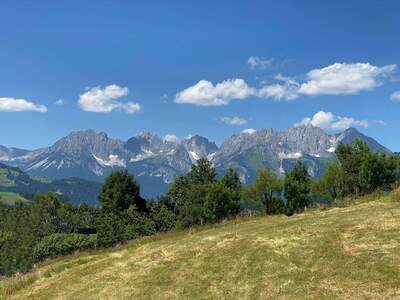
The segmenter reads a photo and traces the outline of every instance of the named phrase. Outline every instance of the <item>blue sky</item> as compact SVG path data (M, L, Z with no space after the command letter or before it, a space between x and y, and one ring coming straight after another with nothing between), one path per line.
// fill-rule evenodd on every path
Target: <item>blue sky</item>
M400 34L399 1L165 1L69 1L0 1L0 144L31 149L49 145L71 131L91 128L125 140L143 130L148 130L163 136L169 134L182 138L190 134L204 135L219 143L232 134L251 128L258 129L268 127L284 130L296 124L314 124L333 132L349 126L355 126L393 150L400 151L400 117L400 82Z

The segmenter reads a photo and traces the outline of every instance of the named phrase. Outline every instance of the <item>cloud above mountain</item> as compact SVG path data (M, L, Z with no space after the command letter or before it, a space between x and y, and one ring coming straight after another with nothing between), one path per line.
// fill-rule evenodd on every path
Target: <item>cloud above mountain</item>
M167 134L161 138L166 142L178 142L179 140L179 138L174 134Z
M291 78L279 74L274 78L282 83L276 84L266 85L259 89L257 95L262 98L272 98L276 100L285 100L289 101L298 98L299 94L298 91L301 85L297 81Z
M20 112L27 111L42 112L47 112L48 108L44 105L34 103L24 99L20 99L8 97L0 97L0 112Z
M255 89L248 86L248 84L242 79L229 79L215 85L211 82L206 80L201 80L197 83L177 93L175 98L175 102L181 104L185 103L200 106L219 106L227 104L234 99L244 99L249 97L255 93Z
M121 87L117 85L113 84L103 88L99 86L90 88L84 93L80 95L78 102L79 107L84 111L102 113L109 113L115 110L123 111L130 114L133 114L141 110L140 104L133 102L123 102L119 100L122 98L128 96L130 90L126 87Z
M232 117L222 117L219 119L220 121L221 122L228 125L235 125L239 126L247 124L247 120L244 119L236 116Z
M242 133L246 134L250 134L251 135L255 133L256 131L256 129L252 128L249 128L242 130Z
M306 75L304 80L297 80L292 78L288 78L280 75L275 78L283 83L266 86L261 89L263 96L271 97L277 100L293 100L302 95L308 96L329 95L344 95L357 94L364 91L370 91L382 85L382 79L389 76L395 72L398 67L394 64L388 65L381 67L374 66L369 63L336 63L323 68L310 70Z
M375 66L369 63L336 63L325 67L308 71L302 80L298 77L289 77L279 74L275 76L276 83L265 85L258 88L250 87L244 79L229 79L215 85L211 82L206 80L201 80L197 83L177 93L175 99L175 103L184 103L202 106L216 106L225 105L235 99L244 99L252 96L262 98L271 98L279 101L282 100L291 101L296 99L301 96L338 95L346 95L357 94L361 92L373 90L383 84L383 79L391 75L396 72L397 68L395 64L386 65L381 67ZM257 66L261 62L253 58L251 65Z
M386 123L381 120L371 120L373 121L365 120L358 120L351 117L347 117L337 116L330 112L320 111L311 117L307 117L298 123L294 125L295 127L302 126L313 125L311 126L319 127L326 130L343 130L352 127L361 127L366 128L373 124L378 124L383 125Z

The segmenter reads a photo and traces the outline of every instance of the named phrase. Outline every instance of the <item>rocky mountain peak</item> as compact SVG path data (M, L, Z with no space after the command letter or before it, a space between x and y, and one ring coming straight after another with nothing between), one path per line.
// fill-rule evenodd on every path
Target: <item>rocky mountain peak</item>
M188 139L183 140L182 142L187 151L195 153L200 157L205 157L210 154L215 153L218 149L217 145L213 142L211 142L206 138L198 135L194 135Z
M142 132L126 141L111 138L102 132L98 133L92 130L74 132L56 142L53 146L31 151L0 147L0 162L5 162L10 165L19 167L31 175L55 179L71 177L79 177L92 180L101 180L111 171L116 168L125 167L136 176L143 189L154 195L151 191L163 189L178 175L188 172L192 164L202 157L206 157L211 160L219 173L223 173L227 168L232 167L238 171L240 177L243 182L252 182L258 168L267 167L279 174L283 174L288 171L300 160L306 164L311 174L317 176L323 173L326 160L335 157L335 149L339 143L351 143L354 139L359 138L368 144L371 149L390 153L390 151L371 138L364 135L353 128L348 129L339 134L330 135L321 129L312 125L292 128L285 131L279 131L269 128L235 134L225 140L220 148L206 138L198 135L191 136L181 140L162 138L147 131Z

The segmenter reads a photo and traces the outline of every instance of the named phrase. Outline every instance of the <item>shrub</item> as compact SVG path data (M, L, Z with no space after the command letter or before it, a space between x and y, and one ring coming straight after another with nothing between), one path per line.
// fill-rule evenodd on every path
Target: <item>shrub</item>
M67 234L63 233L57 233L45 237L35 246L33 251L33 255L36 260L42 260L47 257L71 253L77 250L96 248L97 244L97 234L88 235L72 233Z
M150 210L149 208L150 213L149 215L153 222L154 222L155 228L157 231L161 232L165 232L169 230L170 230L176 226L176 221L177 217L173 210L173 206L172 208L167 204L169 203L164 203L161 198L161 201L154 203L150 203Z
M112 213L102 211L98 214L97 219L96 225L98 240L98 246L103 247L107 247L112 246L124 240L124 235L125 225L122 216Z
M123 218L125 226L124 239L129 240L134 239L141 236L148 236L156 233L156 230L154 221L150 219L147 215L139 212L135 206L132 206L126 210L123 215Z

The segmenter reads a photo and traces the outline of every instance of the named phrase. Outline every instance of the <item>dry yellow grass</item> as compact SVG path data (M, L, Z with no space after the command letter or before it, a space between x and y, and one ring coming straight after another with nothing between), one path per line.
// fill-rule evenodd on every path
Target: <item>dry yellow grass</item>
M322 211L314 210L290 218L283 216L249 218L194 230L176 232L131 242L125 245L108 250L88 252L57 259L37 266L32 273L0 282L0 297L12 299L268 299L400 299L400 198L398 192L359 200L354 205Z

